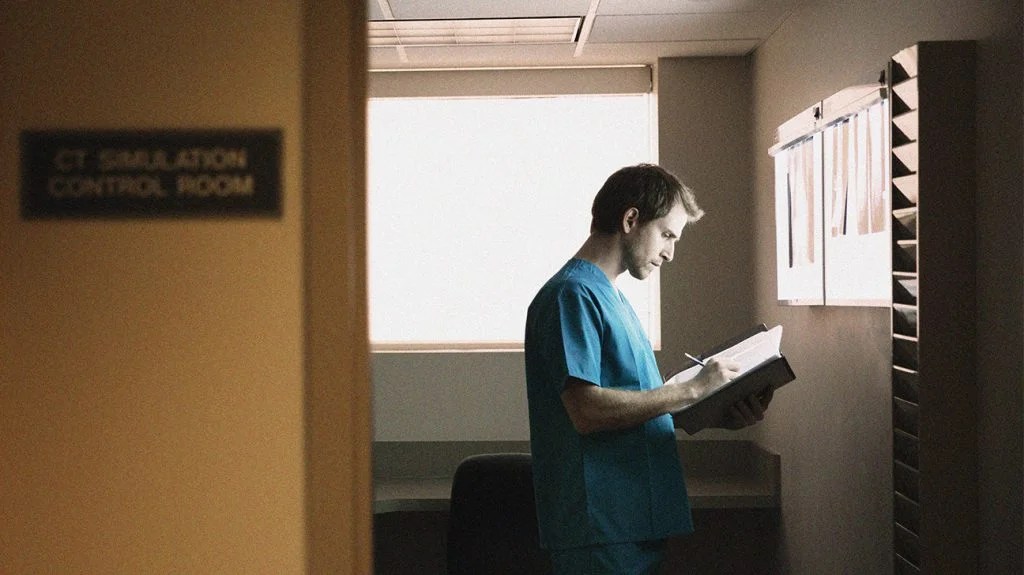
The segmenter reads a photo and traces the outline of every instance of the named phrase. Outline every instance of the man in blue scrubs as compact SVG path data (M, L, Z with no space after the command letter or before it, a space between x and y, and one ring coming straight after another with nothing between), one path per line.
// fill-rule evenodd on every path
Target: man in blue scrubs
M664 384L649 341L631 306L614 284L623 272L644 280L658 267L670 261L683 228L703 215L692 192L660 166L644 164L621 169L610 176L593 200L591 234L573 258L542 287L529 307L525 338L525 355L535 488L542 546L550 551L556 574L600 575L658 573L667 537L689 533L694 530L671 415L700 395L704 389L717 386L737 375L732 361L709 361L695 380L686 384ZM733 406L731 429L759 422L769 400L752 397Z

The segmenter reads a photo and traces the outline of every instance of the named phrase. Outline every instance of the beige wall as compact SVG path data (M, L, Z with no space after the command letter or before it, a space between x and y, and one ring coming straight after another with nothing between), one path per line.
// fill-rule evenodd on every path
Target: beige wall
M301 4L285 2L252 5L211 1L196 2L1 2L0 17L0 280L0 570L4 573L295 573L304 570L303 431L301 127ZM283 217L276 219L22 221L18 215L18 132L30 128L188 128L271 127L283 130Z
M752 161L750 153L751 111L749 59L744 58L678 58L660 60L658 67L658 109L659 161L694 189L699 203L707 214L700 221L685 229L674 261L662 271L663 351L659 358L663 370L687 364L682 352L705 349L761 321L754 315L753 232L750 225L752 188L750 176Z
M841 3L823 0L804 3L756 53L753 62L755 201L757 296L759 316L786 324L786 353L800 377L793 387L778 395L760 435L765 445L781 453L783 465L783 559L787 573L891 573L891 459L888 320L885 310L826 308L786 308L775 305L772 165L767 155L776 126L817 101L848 85L875 81L890 55L920 40L975 39L979 41L977 140L978 294L977 311L979 367L977 381L963 384L979 386L979 520L981 540L980 573L1020 573L1022 569L1022 380L1022 231L1018 219L1022 212L1021 175L1021 5L1020 1L868 0Z

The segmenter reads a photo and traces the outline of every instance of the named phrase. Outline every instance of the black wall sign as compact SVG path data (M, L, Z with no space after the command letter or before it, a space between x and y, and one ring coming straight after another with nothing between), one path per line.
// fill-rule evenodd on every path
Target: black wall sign
M24 218L211 216L281 216L281 130L173 130L169 131L27 131L21 133L21 211Z

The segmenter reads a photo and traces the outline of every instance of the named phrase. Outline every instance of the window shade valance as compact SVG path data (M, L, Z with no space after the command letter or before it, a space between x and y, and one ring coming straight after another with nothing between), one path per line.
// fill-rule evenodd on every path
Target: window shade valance
M652 92L653 84L651 66L634 66L562 68L526 68L447 70L398 70L370 72L369 95L374 98L403 97L500 97L599 94L642 94Z

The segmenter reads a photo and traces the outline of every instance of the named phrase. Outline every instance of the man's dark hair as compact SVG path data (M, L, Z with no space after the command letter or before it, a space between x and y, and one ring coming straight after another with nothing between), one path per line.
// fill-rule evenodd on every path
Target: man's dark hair
M629 208L636 208L639 213L639 224L660 218L668 214L677 202L681 203L688 217L688 222L694 222L700 219L704 214L703 210L697 205L694 192L680 182L676 176L659 166L651 164L640 164L619 169L608 178L595 197L592 207L592 230L601 233L614 233L620 229L623 215Z

